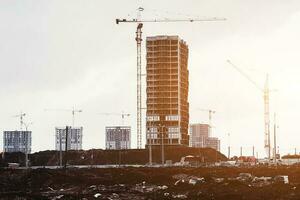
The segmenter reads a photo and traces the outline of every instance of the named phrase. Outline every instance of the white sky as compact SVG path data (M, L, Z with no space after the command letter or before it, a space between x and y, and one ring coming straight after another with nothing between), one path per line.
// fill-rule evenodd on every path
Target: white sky
M115 18L134 17L136 8L140 6L145 7L144 18L186 18L191 16L208 17L224 17L229 20L222 22L164 23L144 24L143 37L163 34L178 35L188 43L190 52L189 59L190 83L189 99L190 103L190 123L207 122L207 115L196 108L211 108L217 111L213 118L213 122L216 127L213 131L213 135L221 139L222 152L227 154L228 136L229 132L233 154L239 154L239 147L243 145L245 153L251 154L253 144L260 155L264 155L263 144L263 100L260 92L226 62L228 58L241 68L263 87L266 72L270 74L270 87L279 90L271 95L271 114L276 111L279 125L278 134L278 144L282 153L293 153L296 146L300 152L299 131L296 127L300 111L298 104L300 97L297 93L300 83L299 53L300 43L300 1L264 0L226 0L222 1L210 0L135 1L69 0L1 0L0 5L0 125L1 131L19 128L19 119L11 117L22 110L28 114L25 121L34 123L31 127L33 134L33 151L54 149L54 127L72 124L71 112L44 112L45 108L70 109L74 107L83 109L83 113L76 115L75 124L84 126L83 149L96 148L104 148L105 140L104 130L106 125L116 125L122 123L121 117L96 115L96 113L107 112L119 113L123 111L131 113L131 117L124 122L132 127L132 147L136 147L136 61L135 24L115 24ZM143 57L143 65L145 70L145 57Z

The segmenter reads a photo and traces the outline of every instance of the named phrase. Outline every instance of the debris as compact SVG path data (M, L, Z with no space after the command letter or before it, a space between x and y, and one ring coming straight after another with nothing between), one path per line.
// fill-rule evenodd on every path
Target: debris
M88 188L92 190L93 190L93 191L97 189L97 186L96 185L92 185Z
M60 199L65 196L63 195L59 195L55 197L51 200L55 200Z
M172 178L178 180L185 179L189 176L186 174L175 174L177 175L173 175Z
M169 189L168 188L168 186L164 185L162 186L158 186L158 189L163 190Z
M52 190L50 191L56 191L54 189L49 186L48 189Z
M288 176L284 175L277 175L279 176L275 176L274 179L275 182L280 182L281 183L288 184L289 182Z
M189 184L194 185L198 184L197 183L197 180L195 179L190 179L189 182Z
M213 178L213 179L216 183L220 183L224 181L224 178Z
M206 180L202 177L201 178L194 176L189 176L185 174L175 174L177 175L173 175L172 178L177 180L174 185L176 186L180 183L188 183L192 185L196 185L198 183L202 183Z
M252 181L252 185L255 187L261 187L266 186L272 184L272 177L266 177L262 176L264 177L254 177Z
M187 195L183 194L179 194L177 195L172 195L172 198L179 199L187 199Z
M102 195L99 193L97 193L93 196L96 198L100 197Z
M237 176L237 180L243 181L244 182L249 181L253 179L253 176L249 173L240 173L238 177Z
M176 186L180 183L183 183L185 181L182 179L178 180L173 184Z

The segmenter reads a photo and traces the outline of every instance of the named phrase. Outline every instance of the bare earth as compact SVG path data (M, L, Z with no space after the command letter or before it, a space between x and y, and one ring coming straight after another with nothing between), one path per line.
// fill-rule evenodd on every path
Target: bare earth
M0 199L83 199L112 199L110 200L125 199L137 200L144 199L180 199L223 200L247 199L251 200L270 199L274 200L278 199L300 199L300 167L277 167L227 168L223 167L205 168L124 168L98 169L80 169L54 170L46 169L26 170L0 169ZM282 178L277 175L284 175L288 176L288 182L284 183Z

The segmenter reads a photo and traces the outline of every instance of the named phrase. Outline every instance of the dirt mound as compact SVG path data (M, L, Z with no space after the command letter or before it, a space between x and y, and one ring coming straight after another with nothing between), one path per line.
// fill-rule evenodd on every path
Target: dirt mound
M149 153L148 149L140 149L118 150L113 150L91 149L93 150L82 151L68 151L67 158L68 164L73 165L91 165L96 164L100 165L107 164L139 164L143 165L148 163L149 159ZM210 148L200 148L178 147L165 147L165 160L170 160L174 163L179 162L182 157L190 155L195 156L199 158L199 162L214 162L227 159L224 155ZM29 159L32 166L44 166L59 165L59 151L42 151L35 153L29 155ZM10 162L17 162L22 164L20 165L24 165L25 156L21 153L5 153L4 160L1 160L0 163L3 162L7 163ZM153 148L152 154L154 163L161 163L161 148ZM65 159L65 154L63 151L63 155Z

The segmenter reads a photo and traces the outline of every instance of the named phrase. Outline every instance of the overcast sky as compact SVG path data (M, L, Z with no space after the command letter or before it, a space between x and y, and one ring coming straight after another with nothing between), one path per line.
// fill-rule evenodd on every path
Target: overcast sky
M299 106L300 66L299 54L300 50L300 1L266 0L226 0L222 1L214 0L170 0L166 1L150 0L139 1L128 0L124 1L80 0L0 0L0 125L1 135L3 130L14 130L19 128L19 119L12 117L22 111L28 114L24 121L34 123L29 127L33 132L33 151L54 149L55 126L71 125L72 119L71 112L45 112L44 109L70 109L74 106L84 111L76 115L75 125L84 126L83 143L84 149L105 147L105 125L122 125L121 116L96 115L105 112L120 113L124 111L132 114L124 123L132 126L132 147L136 148L136 61L135 24L115 24L115 18L134 18L139 5L146 9L142 16L147 19L160 18L225 17L228 21L218 22L171 23L146 23L143 29L143 37L157 35L178 35L189 44L189 53L190 88L189 92L190 112L190 122L208 122L208 115L197 108L212 109L217 111L213 118L214 129L212 134L221 139L222 152L227 155L227 147L230 142L234 154L239 154L239 147L243 145L245 153L251 154L253 144L260 155L264 155L263 145L264 135L263 100L262 93L225 61L229 59L241 68L254 80L263 87L266 72L270 74L270 88L279 90L271 94L271 116L276 111L278 118L278 144L282 153L293 153L296 146L300 152L300 138L297 126L300 110ZM143 71L145 71L145 57L143 57ZM145 141L145 127L142 133ZM1 141L0 148L4 147Z

